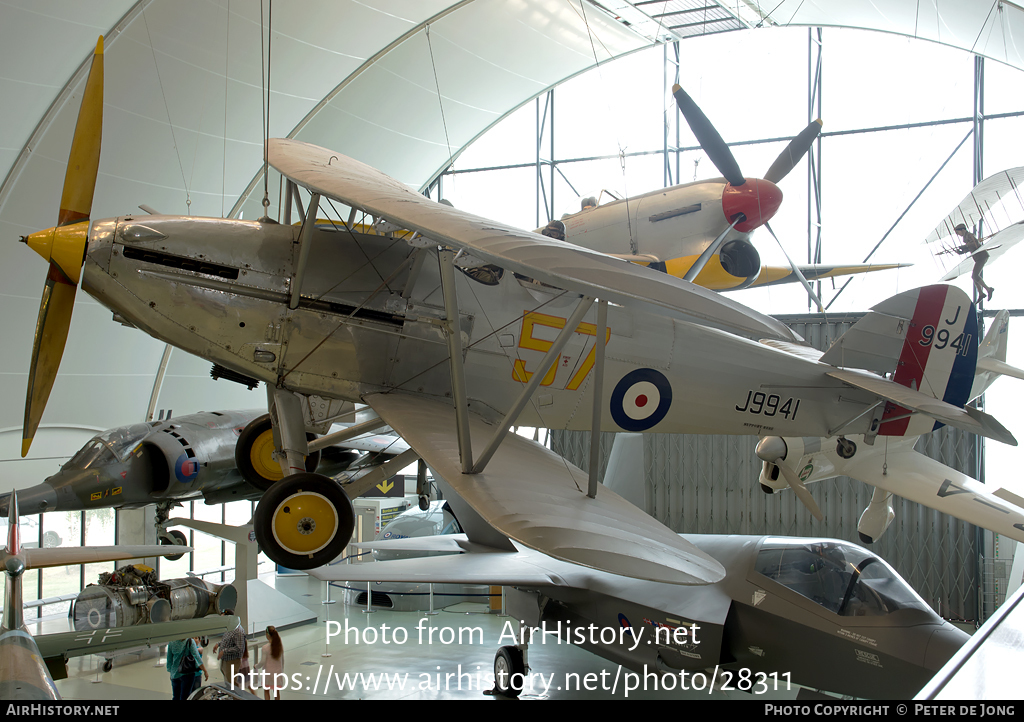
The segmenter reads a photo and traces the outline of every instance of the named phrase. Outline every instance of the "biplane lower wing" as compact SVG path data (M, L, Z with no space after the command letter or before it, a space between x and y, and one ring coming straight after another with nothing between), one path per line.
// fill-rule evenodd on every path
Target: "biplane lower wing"
M471 508L503 536L557 559L627 577L684 585L710 584L721 580L726 572L720 563L610 490L601 488L594 499L587 497L588 475L538 443L509 433L483 472L475 474L462 474L454 408L449 404L396 393L367 395L363 401L372 407ZM491 437L496 427L475 414L470 414L470 436L482 445Z
M482 261L527 276L554 287L623 305L643 307L651 311L756 338L800 339L784 324L692 283L588 249L493 221L433 201L372 167L326 149L298 141L278 138L268 141L269 163L286 177L309 190L384 219L438 243L458 249Z

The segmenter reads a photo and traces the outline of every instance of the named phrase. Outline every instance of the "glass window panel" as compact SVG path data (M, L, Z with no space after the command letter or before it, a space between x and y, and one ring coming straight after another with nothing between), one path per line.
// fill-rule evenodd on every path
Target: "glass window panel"
M525 168L459 174L444 177L444 195L456 207L489 219L510 224L520 228L536 228L536 178L535 169L532 165Z
M974 82L973 55L954 48L890 34L826 28L823 42L825 54L823 76L825 87L822 97L825 129L831 131L915 123L938 119L967 117L971 115Z
M85 512L85 544L89 546L113 546L115 542L115 512L113 508L89 510ZM96 583L100 573L110 571L128 562L99 562L84 565L84 578L86 584Z
M986 58L984 68L984 114L989 115L1010 112L1021 112L1021 98L1024 98L1024 73L1017 69Z
M536 153L537 113L535 101L530 101L494 126L466 149L455 161L455 168L462 169L522 163L526 159L534 158ZM542 109L544 100L542 95L541 102Z

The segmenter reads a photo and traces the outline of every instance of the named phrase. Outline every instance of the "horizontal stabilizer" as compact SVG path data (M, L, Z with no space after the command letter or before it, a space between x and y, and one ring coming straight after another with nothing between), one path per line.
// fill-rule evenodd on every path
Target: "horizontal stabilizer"
M958 408L928 395L885 379L859 371L837 369L827 374L853 387L862 389L912 411L921 413L939 421L964 430L1014 446L1018 444L1010 432L992 417L976 409L970 408Z
M600 489L594 499L587 497L588 475L538 443L514 434L507 435L482 473L462 474L454 408L450 404L396 393L370 395L363 399L415 450L439 478L443 479L472 510L502 535L557 559L628 577L685 585L714 583L726 574L720 563L608 489ZM470 431L476 449L482 449L496 427L470 412Z
M417 231L431 241L465 251L480 260L529 277L552 286L626 306L640 306L649 311L730 331L754 338L777 338L800 341L786 325L701 287L638 265L624 262L601 253L485 219L433 201L370 166L325 149L295 140L276 138L268 142L270 164L288 178L310 190L385 219L408 230Z
M25 569L43 568L99 562L115 561L181 554L193 551L192 547L172 545L141 545L135 546L56 547L52 548L23 548L21 554L25 561Z
M977 365L978 371L983 371L1024 380L1024 370L1017 368L997 359L991 358L980 358Z

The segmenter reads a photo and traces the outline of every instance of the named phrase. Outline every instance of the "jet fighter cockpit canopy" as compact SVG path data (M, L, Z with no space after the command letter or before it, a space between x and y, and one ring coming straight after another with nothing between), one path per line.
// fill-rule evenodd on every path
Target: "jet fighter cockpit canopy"
M858 546L836 540L810 539L798 544L791 539L769 539L764 540L756 560L755 571L841 616L883 616L902 609L931 610L923 599L882 559Z
M64 465L64 469L86 469L96 465L100 465L126 461L139 444L152 430L152 425L144 423L131 425L108 430L94 437L86 444Z

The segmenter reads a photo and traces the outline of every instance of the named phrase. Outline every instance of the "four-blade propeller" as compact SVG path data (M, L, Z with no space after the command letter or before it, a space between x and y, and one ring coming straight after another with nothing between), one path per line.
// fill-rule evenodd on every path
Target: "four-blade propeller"
M91 209L99 163L102 131L103 96L103 36L98 41L85 89L72 144L56 227L21 238L49 263L37 323L31 360L23 430L22 457L26 456L34 437L58 370L67 339L74 302L87 246Z
M673 95L682 114L701 147L728 182L723 198L723 209L727 224L733 223L739 232L749 232L767 223L781 205L782 195L776 184L784 178L806 154L821 131L821 119L813 121L791 141L770 167L763 179L753 179L744 177L730 149L709 119L686 92L677 83L673 88ZM693 279L700 273L709 258L701 256L687 275ZM790 264L798 278L803 278L799 268L790 260ZM821 303L811 294L819 307Z

